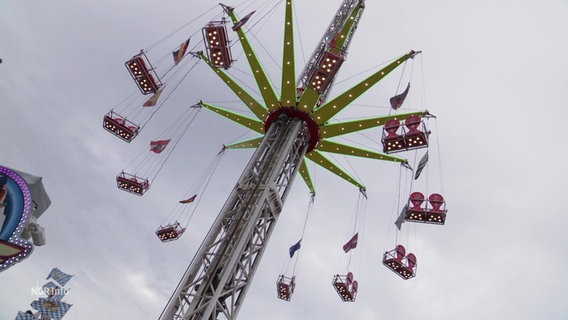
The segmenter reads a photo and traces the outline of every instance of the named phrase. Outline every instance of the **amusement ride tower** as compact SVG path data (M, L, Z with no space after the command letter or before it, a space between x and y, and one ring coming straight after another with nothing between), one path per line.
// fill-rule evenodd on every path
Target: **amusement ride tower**
M295 176L299 173L312 193L314 189L306 163L307 158L362 190L364 186L321 153L328 152L405 163L406 159L338 143L327 139L345 134L384 125L389 120L403 120L413 116L425 116L426 111L385 116L338 123L329 123L330 119L397 67L418 53L414 51L405 54L345 92L327 102L327 96L344 58L365 6L364 0L344 0L297 82L295 72L292 0L286 0L281 86L280 97L274 91L241 26L243 21L238 19L231 7L223 6L231 19L263 99L263 103L258 102L209 57L202 53L197 53L253 113L256 119L235 113L201 101L201 106L211 110L260 134L258 138L225 146L229 149L244 148L257 148L160 316L159 320L204 319L236 319L283 207ZM204 27L206 39L210 30Z

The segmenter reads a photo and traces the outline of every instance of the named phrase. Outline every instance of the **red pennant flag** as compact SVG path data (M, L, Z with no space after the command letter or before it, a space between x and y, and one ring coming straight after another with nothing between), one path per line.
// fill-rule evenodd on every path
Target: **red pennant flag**
M187 39L186 41L181 44L179 49L173 52L173 56L175 65L177 65L181 60L185 54L187 50L189 43L190 39Z
M196 198L197 195L193 195L193 196L189 198L184 200L180 200L179 203L185 204L193 202Z
M235 24L232 28L233 31L238 31L251 17L255 12L256 11L252 11Z
M161 94L163 88L160 88L159 90L143 104L144 107L148 107L155 106Z
M409 82L405 90L405 91L400 94L394 96L390 98L390 103L392 108L395 110L401 107L409 91L410 85L410 83Z
M356 248L358 240L358 233L356 233L343 247L343 249L346 253L352 249Z
M161 140L151 141L150 144L150 151L154 152L159 154L160 153L164 150L170 141L170 139L166 139L168 140Z

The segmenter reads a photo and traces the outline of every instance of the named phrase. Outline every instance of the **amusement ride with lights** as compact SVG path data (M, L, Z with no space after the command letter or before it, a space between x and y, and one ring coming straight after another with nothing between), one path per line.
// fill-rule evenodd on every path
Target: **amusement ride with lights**
M340 6L300 76L296 79L293 0L285 0L284 33L279 93L275 89L251 44L245 23L254 18L255 10L240 19L232 7L221 4L224 15L222 19L210 21L202 28L204 50L188 50L190 39L186 40L173 52L174 66L160 76L143 49L125 64L143 95L152 95L135 113L114 109L104 115L103 128L125 141L130 143L173 91L165 92L170 85L171 71L185 60L204 61L254 116L248 116L202 101L190 108L185 125L195 120L194 114L204 107L257 133L259 137L223 146L220 155L227 149L255 148L254 153L211 227L160 316L159 320L198 319L236 319L295 178L298 173L314 196L315 189L308 167L308 160L322 167L359 189L366 199L366 187L323 154L331 153L400 163L405 170L412 170L408 160L392 154L405 151L427 149L431 143L426 121L434 117L426 110L398 114L410 87L391 98L389 115L339 122L333 118L395 69L414 59L421 52L412 50L404 54L337 96L330 98L330 92L340 68L347 58L347 51L365 8L365 0L343 0ZM439 192L427 196L415 190L410 196L397 222L398 228L403 221L444 225L446 217L445 199ZM261 100L250 93L228 72L234 62L231 51L230 29L236 34L257 86ZM399 243L393 250L384 252L382 263L405 280L416 276L416 256ZM382 126L382 153L333 141L336 137ZM149 166L161 167L168 158L166 150L172 151L188 127L179 124L169 136L151 142L149 156L165 158L141 161ZM118 188L140 196L148 190L159 169L146 176L125 169L116 178ZM352 272L333 276L332 284L342 301L355 301L359 284ZM178 240L187 227L177 219L159 226L155 233L162 242ZM204 173L202 183L180 201L180 207L186 207L202 194L219 161L218 156ZM281 274L277 281L278 298L289 301L296 286L296 277ZM427 151L414 171L416 179L428 159ZM358 238L356 233L343 249L347 252L356 247ZM300 246L299 242L290 249L290 258ZM158 103L160 95L166 96Z

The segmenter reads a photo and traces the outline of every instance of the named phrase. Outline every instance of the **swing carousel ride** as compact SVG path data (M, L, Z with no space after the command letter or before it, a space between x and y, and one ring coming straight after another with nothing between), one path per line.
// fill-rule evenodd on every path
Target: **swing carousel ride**
M237 8L221 4L216 9L222 14L199 27L203 41L195 40L195 33L189 37L185 36L179 47L168 51L169 59L159 59L154 65L148 55L150 48L141 50L124 64L140 91L103 116L103 128L129 144L164 105L181 83L199 63L205 63L248 110L251 116L211 103L201 101L189 108L161 136L150 142L150 150L145 150L135 161L116 176L117 187L121 190L140 196L147 192L161 169L201 109L207 109L256 133L257 137L225 145L195 184L155 232L161 242L178 240L186 229L225 150L255 148L254 153L158 319L236 319L296 175L300 175L311 194L303 230L299 240L288 250L293 272L278 275L276 285L278 298L289 302L296 287L295 266L315 194L315 188L307 163L313 163L334 174L360 191L356 215L365 214L366 186L324 154L352 156L398 163L401 171L412 172L407 198L399 191L405 205L395 223L399 231L403 222L444 225L446 218L445 200L441 193L432 193L426 198L415 183L428 162L428 150L432 144L427 122L435 117L422 108L418 111L400 112L410 89L410 83L391 98L387 115L339 122L336 116L393 71L412 62L420 52L411 50L373 70L371 74L342 93L330 98L339 70L347 58L347 52L365 8L365 0L343 0L340 6L301 74L296 80L295 16L292 0L277 1L273 7L258 8L239 18ZM282 1L285 5L283 42L279 93L270 79L249 39L260 20L268 18ZM382 264L405 280L416 276L417 259L413 253L408 253L402 244L395 243L395 249L384 252ZM338 142L334 138L381 126L382 136L374 141L381 144L382 152ZM342 301L355 302L359 283L352 271L333 275L332 285ZM240 43L244 59L257 88L246 85L231 72L238 60L233 58L235 43ZM343 247L344 253L351 254L357 246L361 218L354 221L352 237ZM420 161L413 164L395 153L414 153L414 159L425 150ZM158 68L173 56L165 70ZM190 43L197 43L190 50Z

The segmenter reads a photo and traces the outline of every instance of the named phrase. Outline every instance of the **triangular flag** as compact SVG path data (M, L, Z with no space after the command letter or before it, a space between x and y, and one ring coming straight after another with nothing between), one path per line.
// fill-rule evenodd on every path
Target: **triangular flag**
M390 98L390 103L392 108L395 110L401 107L409 91L410 85L410 83L409 82L404 92L401 93Z
M170 139L166 139L168 140L161 140L151 141L150 144L150 151L160 154L166 147L170 141Z
M197 194L189 198L184 200L180 200L179 203L185 204L193 202L196 198Z
M426 151L426 152L419 162L417 167L414 179L416 180L417 179L429 160L428 151Z
M295 252L300 249L301 245L301 240L303 239L300 239L297 243L293 245L289 248L289 252L290 258L292 258Z
M182 43L181 44L179 49L173 52L174 64L177 65L181 60L185 54L187 50L190 40L190 38Z
M396 227L397 225L398 230L402 229L401 228L402 223L406 222L405 221L406 212L408 211L408 204L406 204L404 208L403 208L396 221L395 222Z
M252 11L235 24L232 28L233 31L238 31L251 17L255 12L256 11Z
M143 105L143 107L148 107L155 106L160 96L163 89L164 88L161 88L151 96Z
M346 252L346 253L352 249L356 248L358 240L358 233L356 233L343 247L344 252Z

